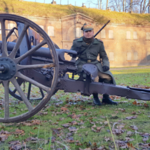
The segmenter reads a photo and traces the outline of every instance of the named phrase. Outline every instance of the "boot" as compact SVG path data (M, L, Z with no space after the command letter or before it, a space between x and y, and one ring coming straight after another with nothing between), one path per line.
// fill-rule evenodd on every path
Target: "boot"
M118 103L113 101L112 98L111 100L108 94L104 94L103 96L102 103L108 104L117 105Z
M93 93L93 101L94 105L100 105L98 106L102 105L102 104L99 99L98 96L98 94L97 93Z

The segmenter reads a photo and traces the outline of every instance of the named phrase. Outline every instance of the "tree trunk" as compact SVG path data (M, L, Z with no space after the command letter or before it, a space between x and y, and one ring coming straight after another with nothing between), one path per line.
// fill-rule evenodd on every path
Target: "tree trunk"
M107 11L108 7L109 0L107 0L106 5L106 9Z
M98 9L100 9L99 2L99 0L97 1L98 3Z
M123 12L126 12L126 0L123 0Z
M133 10L133 0L130 0L130 12L134 11Z
M102 9L102 0L100 0L100 9Z
M123 1L123 13L124 11L124 0Z
M142 0L140 4L140 13L142 13L142 8L143 4L142 6L143 1L144 0Z
M144 0L143 9L142 13L144 13L144 12L146 5L146 0Z

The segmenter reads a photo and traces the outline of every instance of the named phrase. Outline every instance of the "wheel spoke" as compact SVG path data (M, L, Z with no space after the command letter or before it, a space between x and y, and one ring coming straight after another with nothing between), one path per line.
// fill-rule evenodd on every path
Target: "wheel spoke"
M14 89L12 92L15 94L17 90L18 89Z
M43 41L31 49L23 55L15 59L15 62L18 63L26 57L30 55L34 52L41 47L46 44L46 41L44 39Z
M29 26L30 25L25 24L24 27L24 28L21 34L18 39L16 44L13 49L10 55L11 58L15 58L17 52L21 43L24 36Z
M32 84L30 83L29 82L28 91L27 97L30 101L31 100L33 99L30 99L31 89ZM44 93L40 87L39 89L41 94L41 98L36 99L38 100L42 100L40 99L44 98Z
M28 90L28 96L27 94L28 99L30 99L31 87L31 85L33 84L29 83Z
M44 93L41 88L39 88L43 99L44 96Z
M48 68L55 67L55 64L53 63L49 63L51 64L43 64L29 65L17 65L17 70L28 69L42 68Z
M5 26L5 20L3 19L1 19L1 23L2 35L2 57L4 57L8 56L7 45L6 37Z
M22 99L26 105L29 111L32 111L33 109L33 108L31 104L23 92L18 83L16 79L14 78L12 78L11 81L12 83L15 87L19 93Z
M13 91L10 91L15 94L17 91L16 87ZM21 86L23 82L20 82L16 79L19 85Z
M4 89L4 94L5 92L4 96L4 100L5 112L5 119L8 119L9 117L9 82L7 81L3 81Z
M43 85L40 83L26 76L19 72L17 72L16 75L17 77L21 78L26 81L29 82L34 85L46 91L47 92L48 92L52 89L48 87Z

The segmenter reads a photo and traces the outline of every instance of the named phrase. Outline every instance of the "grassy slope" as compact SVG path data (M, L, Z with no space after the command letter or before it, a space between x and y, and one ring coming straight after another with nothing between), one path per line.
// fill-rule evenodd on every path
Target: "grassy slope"
M122 23L136 25L150 25L150 15L146 14L136 14L112 12L103 10L91 9L86 8L78 7L67 5L54 5L41 3L33 2L25 2L27 1L22 2L17 0L0 0L0 13L13 13L21 15L28 15L35 16L61 18L61 17L79 12L79 13L83 13L93 18L96 22L101 23L103 23L110 19L112 23Z

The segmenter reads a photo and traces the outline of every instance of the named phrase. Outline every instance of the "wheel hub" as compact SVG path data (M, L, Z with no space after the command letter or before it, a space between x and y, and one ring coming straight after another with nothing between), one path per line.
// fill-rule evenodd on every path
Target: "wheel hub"
M10 79L15 75L16 71L16 66L14 62L9 58L2 57L4 58L0 58L0 80L9 80Z

